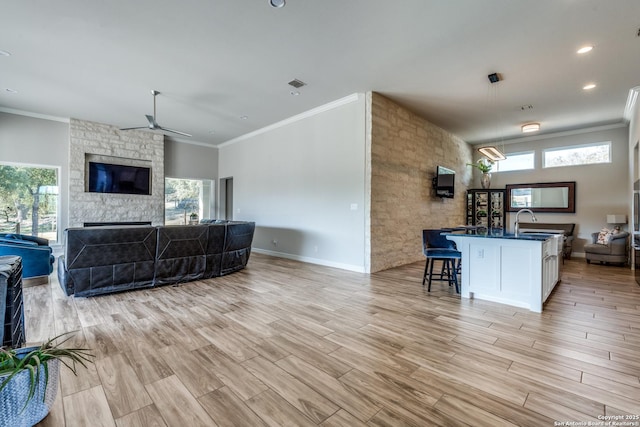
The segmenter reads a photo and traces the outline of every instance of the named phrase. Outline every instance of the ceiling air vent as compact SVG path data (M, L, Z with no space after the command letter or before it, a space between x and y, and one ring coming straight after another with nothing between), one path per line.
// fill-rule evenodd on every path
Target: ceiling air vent
M298 79L294 79L288 83L289 85L295 88L300 88L306 85L307 84Z

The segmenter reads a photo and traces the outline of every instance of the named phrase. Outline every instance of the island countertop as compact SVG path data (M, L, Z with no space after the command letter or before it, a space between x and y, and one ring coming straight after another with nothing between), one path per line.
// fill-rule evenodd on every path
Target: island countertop
M517 237L515 234L499 231L497 232L491 232L481 233L475 232L471 233L453 232L448 232L442 233L442 235L449 236L458 236L463 235L467 237L471 237L491 239L525 240L532 241L545 241L557 235L553 233L521 232Z

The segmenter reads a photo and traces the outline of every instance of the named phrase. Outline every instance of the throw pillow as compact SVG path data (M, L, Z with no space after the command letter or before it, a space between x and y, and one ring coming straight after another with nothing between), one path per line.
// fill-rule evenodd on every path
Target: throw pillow
M607 245L610 242L612 234L613 234L611 230L604 228L599 232L597 242L597 244Z

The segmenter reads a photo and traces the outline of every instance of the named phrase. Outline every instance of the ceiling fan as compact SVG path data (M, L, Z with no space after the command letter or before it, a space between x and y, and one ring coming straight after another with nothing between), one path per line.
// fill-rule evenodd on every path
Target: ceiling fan
M153 116L149 115L145 116L149 122L148 126L145 126L119 129L122 130L129 130L144 129L159 130L173 133L188 137L191 137L192 135L179 131L160 126L156 120L156 96L161 93L152 89L151 93L153 96Z

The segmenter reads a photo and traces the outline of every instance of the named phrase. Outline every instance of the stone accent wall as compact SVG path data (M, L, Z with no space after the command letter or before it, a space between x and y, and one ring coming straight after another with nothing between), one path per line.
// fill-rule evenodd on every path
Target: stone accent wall
M472 149L469 144L377 93L370 93L368 102L371 116L369 121L370 135L367 139L371 170L370 199L370 227L368 239L370 243L370 271L374 272L422 260L422 229L464 225L466 191L472 180L472 170L466 164L472 162ZM456 172L454 199L442 199L435 197L432 187L432 179L435 175L437 165L448 167Z
M70 119L69 187L69 227L81 227L86 222L151 221L153 225L162 225L164 221L164 135L145 131L121 131L110 125L72 119ZM152 195L106 194L87 192L88 160L134 166L151 167L151 183Z

